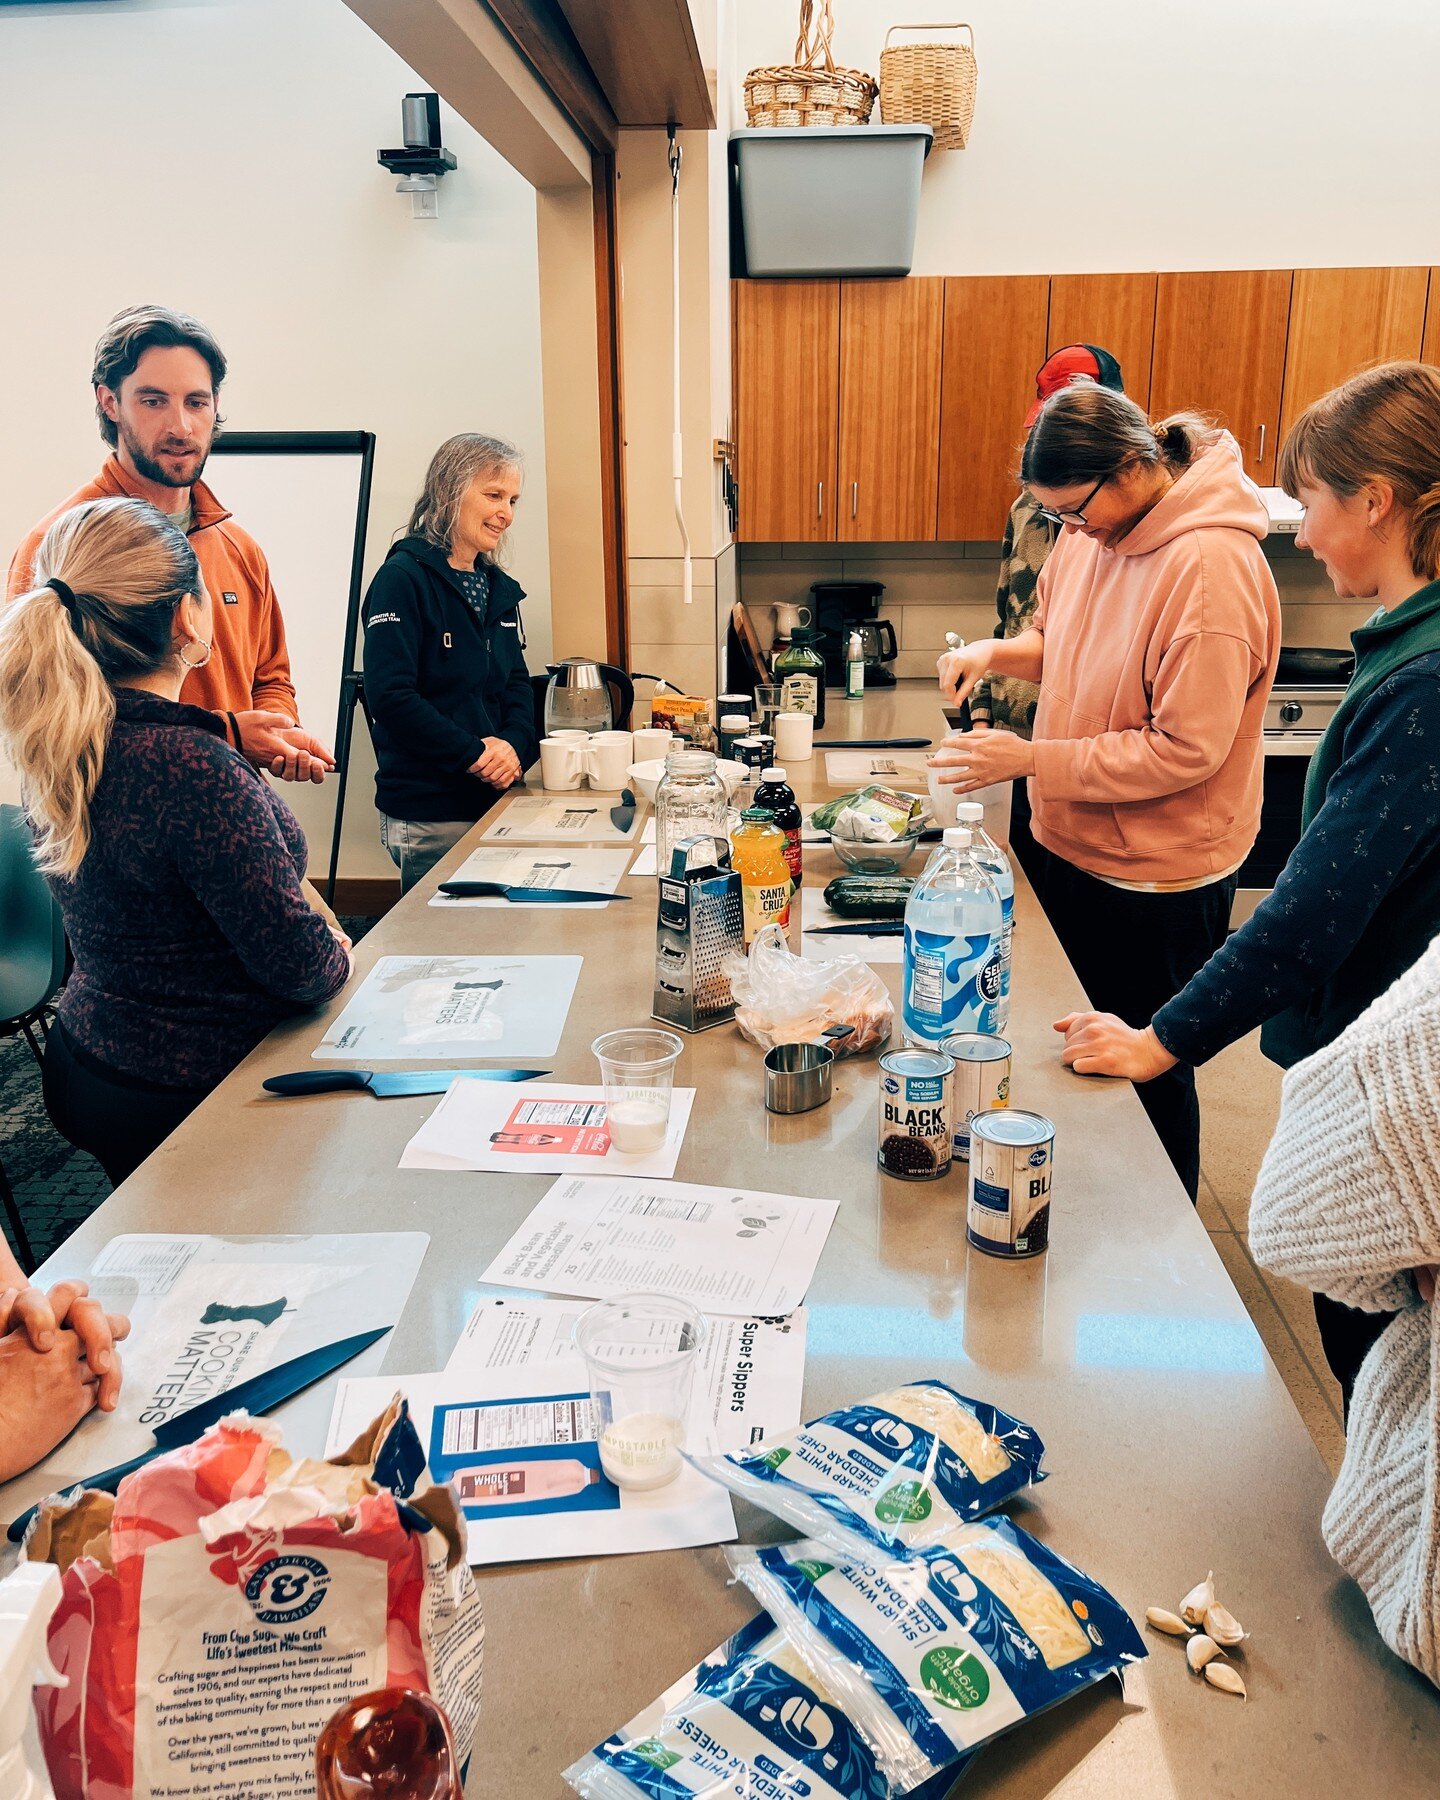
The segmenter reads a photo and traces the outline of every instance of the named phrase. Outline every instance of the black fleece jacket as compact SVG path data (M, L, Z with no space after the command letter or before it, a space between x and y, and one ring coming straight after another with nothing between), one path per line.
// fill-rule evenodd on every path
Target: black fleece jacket
M372 581L364 603L364 679L377 756L376 806L390 817L422 821L479 819L495 802L499 791L467 771L483 752L483 738L500 736L514 748L524 771L538 756L531 686L524 658L519 606L524 593L514 580L492 566L485 620L478 620L443 552L420 537L408 537L396 543Z

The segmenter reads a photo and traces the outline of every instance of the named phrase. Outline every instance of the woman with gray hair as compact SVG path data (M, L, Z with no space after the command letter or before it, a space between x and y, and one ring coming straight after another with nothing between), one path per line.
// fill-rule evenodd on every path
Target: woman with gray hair
M449 438L435 453L408 527L372 580L365 602L364 677L378 763L376 786L382 841L401 873L402 892L421 880L539 755L519 607L524 591L498 567L497 557L522 493L520 453L498 438L468 433Z

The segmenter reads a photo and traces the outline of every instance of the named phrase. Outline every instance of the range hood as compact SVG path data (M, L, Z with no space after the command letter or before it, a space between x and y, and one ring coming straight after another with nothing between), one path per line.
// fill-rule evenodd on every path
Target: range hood
M1303 508L1280 487L1259 487L1259 492L1269 514L1271 532L1278 535L1295 535L1303 521Z

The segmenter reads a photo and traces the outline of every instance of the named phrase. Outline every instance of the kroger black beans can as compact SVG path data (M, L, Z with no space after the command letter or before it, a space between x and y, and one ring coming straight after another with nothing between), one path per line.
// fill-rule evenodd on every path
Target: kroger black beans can
M969 1242L983 1252L1005 1258L1023 1258L1041 1254L1048 1246L1054 1130L1053 1123L1039 1114L1014 1108L977 1114L971 1122L970 1179L967 1221Z
M976 1114L1008 1107L1012 1052L1010 1043L1001 1037L979 1033L960 1033L943 1040L940 1048L955 1061L952 1127L955 1161L969 1163L971 1123Z
M886 1174L903 1179L918 1180L936 1179L949 1171L952 1159L952 1106L954 1061L944 1052L919 1049L889 1051L880 1058L880 1097L878 1165Z

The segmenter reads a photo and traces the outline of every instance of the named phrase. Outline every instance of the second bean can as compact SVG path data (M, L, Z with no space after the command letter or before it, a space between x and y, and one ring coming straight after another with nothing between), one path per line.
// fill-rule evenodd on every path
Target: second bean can
M921 1180L938 1178L949 1171L952 1160L952 1106L954 1063L949 1055L934 1050L904 1049L885 1053L880 1059L880 1093L878 1165L887 1174L904 1179Z
M976 1114L1006 1108L1009 1101L1012 1050L1010 1043L1001 1037L980 1033L960 1033L945 1039L939 1047L955 1061L952 1126L954 1160L961 1162L970 1161L971 1123Z
M977 1115L971 1125L970 1181L967 1220L969 1243L986 1253L1005 1258L1023 1258L1041 1254L1048 1246L1054 1130L1053 1123L1039 1114L1014 1108Z

